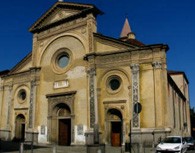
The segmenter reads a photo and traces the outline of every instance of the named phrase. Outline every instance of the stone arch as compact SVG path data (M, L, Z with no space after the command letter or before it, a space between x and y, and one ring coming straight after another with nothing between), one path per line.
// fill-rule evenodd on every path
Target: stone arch
M107 112L107 119L110 120L119 120L117 121L122 120L123 116L122 118L122 114L121 111L116 108L110 108Z
M38 58L38 65L41 65L42 60L45 53L49 48L50 47L54 44L59 40L65 38L73 38L79 42L83 48L84 52L85 51L87 47L85 41L84 42L84 38L81 37L76 34L70 33L65 33L67 34L62 34L57 36L51 40L44 44L43 42L42 45L43 46L45 46L41 48L40 51L40 56ZM63 47L69 48L67 46L67 45L63 46L61 45L57 45L57 48L56 46L51 48L55 48L55 50L57 50ZM70 42L69 44L68 42L68 46L72 44Z
M63 103L59 103L56 105L55 106L53 109L52 113L55 117L55 115L59 117L70 117L71 113L71 109L70 108L67 104Z

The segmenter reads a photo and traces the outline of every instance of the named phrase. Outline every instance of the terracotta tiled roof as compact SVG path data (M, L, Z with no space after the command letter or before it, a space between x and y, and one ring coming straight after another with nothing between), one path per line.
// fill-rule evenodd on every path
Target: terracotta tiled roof
M142 47L140 46L144 46L146 45L136 39L128 39L128 37L124 37L119 39L125 42L133 45L139 46Z

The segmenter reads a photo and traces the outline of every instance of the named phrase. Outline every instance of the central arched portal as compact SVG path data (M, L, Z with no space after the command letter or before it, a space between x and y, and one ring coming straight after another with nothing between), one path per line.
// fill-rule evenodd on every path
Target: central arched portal
M113 146L121 146L122 142L122 128L123 130L122 124L123 126L122 119L122 115L120 111L116 109L109 109L107 113L107 124L109 131L108 137L110 138L110 144Z
M70 92L62 93L48 95L46 96L48 99L48 138L49 142L54 143L59 145L68 146L74 143L74 135L75 137L74 128L74 99L76 92L74 91Z
M57 104L58 112L57 110L58 122L58 144L60 145L64 145L69 146L71 142L71 124L70 113L71 115L70 108L65 104L59 104L58 106Z
M71 143L71 119L70 117L71 113L70 109L66 104L62 103L63 104L58 104L56 107L57 111L58 129L56 129L58 134L58 144L61 145L69 146Z

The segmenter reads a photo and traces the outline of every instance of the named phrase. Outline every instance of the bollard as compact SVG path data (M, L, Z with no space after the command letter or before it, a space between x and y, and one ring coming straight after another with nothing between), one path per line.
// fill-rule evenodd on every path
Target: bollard
M31 153L33 153L33 145L34 145L32 140L31 145Z
M23 153L24 149L24 144L22 143L20 143L20 153Z
M98 148L97 153L102 153L100 148L99 150Z
M56 145L54 145L53 148L53 153L56 153Z

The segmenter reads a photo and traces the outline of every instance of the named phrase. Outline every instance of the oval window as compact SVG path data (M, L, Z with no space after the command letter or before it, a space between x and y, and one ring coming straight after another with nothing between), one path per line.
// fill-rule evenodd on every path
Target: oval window
M18 94L18 98L22 101L24 101L25 100L27 95L26 96L26 91L23 89L21 89Z

